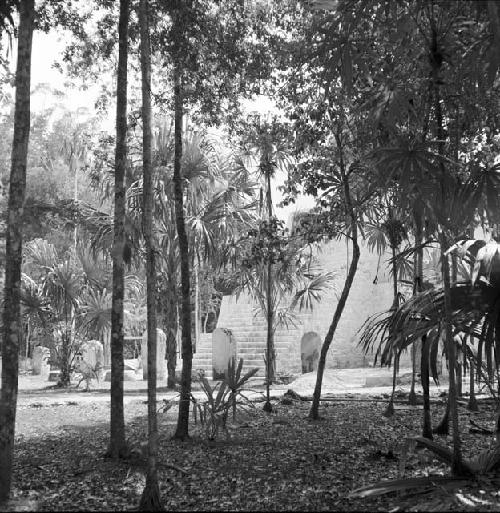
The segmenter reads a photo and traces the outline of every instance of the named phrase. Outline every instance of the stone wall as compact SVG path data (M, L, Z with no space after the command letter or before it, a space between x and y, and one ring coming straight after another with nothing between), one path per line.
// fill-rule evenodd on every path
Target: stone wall
M387 270L388 254L382 256L379 263L378 255L369 251L365 244L361 244L361 255L356 276L342 316L333 339L327 359L327 368L353 368L367 366L373 362L373 355L365 356L357 345L359 338L358 331L369 316L388 309L391 305L393 298L392 283ZM315 305L313 311L303 311L298 314L299 321L297 327L289 329L278 328L275 334L275 346L277 353L277 371L285 373L290 372L301 372L301 340L303 335L309 332L316 332L323 342L332 320L344 283L352 253L352 246L346 247L345 242L333 241L323 246L317 257L324 271L333 271L336 275L332 288L323 293L321 302ZM257 367L261 370L258 375L264 375L264 363L263 356L266 345L266 320L260 315L255 315L256 306L247 294L241 294L239 298L227 295L223 298L217 327L230 329L236 341L238 358L243 357L245 361L245 368ZM409 365L409 355L404 355L401 366ZM207 343L203 350L207 352Z

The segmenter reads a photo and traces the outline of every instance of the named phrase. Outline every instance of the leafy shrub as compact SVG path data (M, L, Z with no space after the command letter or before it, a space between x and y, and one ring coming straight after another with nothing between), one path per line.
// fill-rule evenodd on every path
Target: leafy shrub
M254 368L242 375L242 370L244 361L241 357L237 367L235 363L235 359L231 359L223 380L212 387L204 375L204 373L199 373L198 380L205 395L205 400L201 402L192 397L194 406L193 411L194 418L196 423L198 415L201 424L205 429L205 433L208 439L213 440L217 437L220 429L224 430L227 436L227 420L230 409L232 412L233 422L236 418L236 413L238 406L244 408L253 404L250 401L243 393L243 386L258 372L258 368Z

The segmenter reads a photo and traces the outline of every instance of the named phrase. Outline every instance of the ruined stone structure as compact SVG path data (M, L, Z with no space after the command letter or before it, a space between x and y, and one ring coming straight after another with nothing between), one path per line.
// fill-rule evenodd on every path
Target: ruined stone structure
M346 242L333 241L324 245L317 257L324 271L332 271L337 274L332 289L323 291L321 302L316 304L313 311L298 312L299 321L296 328L277 328L275 335L275 347L277 354L277 374L308 372L316 370L319 351L329 327L343 286L351 256L351 246L346 246ZM379 261L379 256L361 243L361 255L357 273L341 319L333 339L327 359L327 368L351 368L364 367L373 363L372 355L365 356L357 345L359 338L358 330L370 315L386 310L391 306L393 299L392 283L387 266L388 254L382 256ZM259 367L259 376L264 376L265 366L263 357L266 346L266 319L260 314L255 316L256 306L248 295L243 294L237 299L233 296L224 296L217 325L230 336L235 347L237 359L244 358L244 370ZM194 370L204 370L207 377L212 377L213 354L219 350L213 346L212 334L203 334L198 343L193 365ZM409 355L404 355L401 362L402 366L409 365Z

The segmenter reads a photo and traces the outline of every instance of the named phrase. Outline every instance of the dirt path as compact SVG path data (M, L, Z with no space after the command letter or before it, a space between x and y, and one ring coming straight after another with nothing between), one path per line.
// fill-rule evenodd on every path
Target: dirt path
M110 382L94 382L91 391L85 392L83 387L64 390L53 388L53 384L43 380L38 376L24 375L19 378L19 393L18 402L19 406L38 405L42 406L75 403L89 404L101 402L109 404ZM362 368L358 369L329 369L325 371L322 388L322 396L342 396L354 394L364 396L386 396L392 392L392 370L384 368ZM316 373L307 373L300 376L289 384L272 385L271 396L278 399L289 389L304 397L312 396L316 381ZM124 404L137 401L145 401L147 392L145 380L124 381ZM253 390L246 393L249 399L256 400L263 397L264 383L262 378L254 378L249 384L248 388ZM178 392L167 389L165 381L158 381L158 400L172 400L178 397ZM411 373L410 369L400 369L400 383L396 390L407 389ZM443 383L439 386L431 384L431 395L438 395L447 389L447 383ZM203 399L204 395L198 384L193 383L193 395L198 399Z

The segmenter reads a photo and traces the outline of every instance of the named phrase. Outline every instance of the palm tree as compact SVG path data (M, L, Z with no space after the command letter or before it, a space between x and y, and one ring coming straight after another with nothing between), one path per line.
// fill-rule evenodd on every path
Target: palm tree
M254 117L256 122L248 134L246 140L242 142L248 146L247 156L257 162L257 173L262 182L260 193L260 213L264 212L270 228L275 221L273 214L272 181L278 171L285 171L290 162L290 156L278 130L278 124L273 121L261 120L261 116L258 114ZM269 385L275 380L276 366L276 354L274 346L274 335L277 311L276 313L272 299L274 286L272 280L274 275L273 268L274 263L271 259L267 259L265 272L266 290L265 294L266 304L263 310L266 317L267 331L265 361L266 365L266 387L269 392ZM268 399L263 407L267 412L272 408Z
M104 263L80 247L65 258L60 258L53 245L42 239L35 239L26 245L25 256L26 284L29 280L35 283L43 301L38 303L38 315L43 315L45 309L49 306L50 318L56 328L56 343L54 347L61 370L59 386L69 386L72 369L72 363L84 335L89 335L104 341L105 334L109 332L111 315L111 296L106 287L109 283L109 272ZM28 298L27 294L33 287L26 287L24 303L28 305ZM33 314L35 305L32 301L31 307Z
M311 245L305 242L299 226L294 227L291 237L286 232L283 222L274 217L260 221L258 228L253 228L236 242L238 257L233 262L234 273L228 278L235 286L234 291L237 295L243 291L247 291L258 305L258 310L268 322L267 350L265 354L266 376L270 365L269 352L269 334L273 340L276 329L280 326L295 325L294 309L312 309L315 302L320 301L322 292L333 278L333 273L324 273L315 265ZM266 379L266 401L263 409L268 412L272 411L270 400L270 379ZM300 223L300 218L296 218L296 225Z

